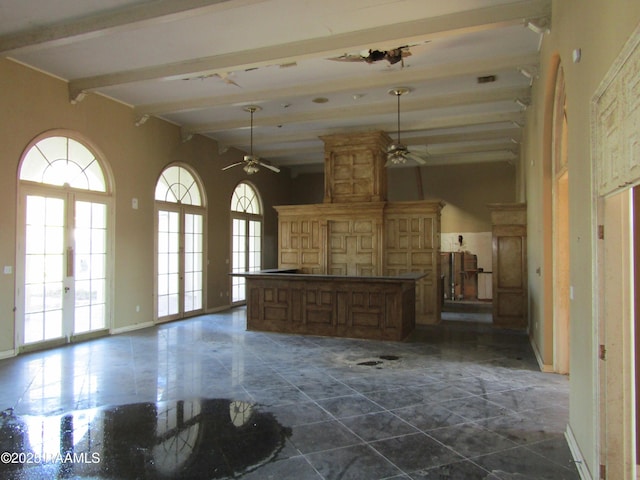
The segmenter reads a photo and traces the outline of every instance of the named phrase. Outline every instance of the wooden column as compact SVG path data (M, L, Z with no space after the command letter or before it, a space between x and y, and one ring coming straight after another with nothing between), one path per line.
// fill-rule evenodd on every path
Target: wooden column
M324 203L378 202L385 201L387 196L386 152L387 147L391 142L391 138L384 132L378 131L349 134L340 134L321 137L325 145L325 188Z
M528 309L526 232L526 205L521 203L515 204L489 204L492 219L493 253L493 321L495 326L511 328L526 328L528 324Z

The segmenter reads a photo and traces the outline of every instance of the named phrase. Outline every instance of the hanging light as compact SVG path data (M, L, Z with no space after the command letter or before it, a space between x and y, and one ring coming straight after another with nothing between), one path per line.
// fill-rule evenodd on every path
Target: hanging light
M259 157L253 154L253 115L256 111L260 111L261 107L254 105L250 105L243 108L244 111L250 112L250 150L249 154L243 156L243 161L234 163L221 169L226 170L237 166L242 165L245 172L249 175L257 173L259 171L259 167L262 166L276 173L281 172L278 167L262 162Z
M258 172L259 170L257 163L259 159L253 155L253 116L256 111L261 110L261 108L255 105L251 105L244 108L244 110L250 112L250 150L249 155L244 155L243 159L247 163L243 168L246 173L250 175Z
M411 90L406 87L397 87L389 91L389 93L397 96L397 141L389 146L387 153L387 161L394 165L402 164L406 163L408 151L407 147L401 143L400 134L400 96L409 92Z

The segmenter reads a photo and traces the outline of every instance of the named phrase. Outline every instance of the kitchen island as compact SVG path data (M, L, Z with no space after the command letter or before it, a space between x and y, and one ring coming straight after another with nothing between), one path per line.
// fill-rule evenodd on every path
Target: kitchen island
M295 268L231 274L246 277L247 330L382 340L403 340L415 329L416 281L423 277L425 273L409 273L397 276L351 276L298 273Z

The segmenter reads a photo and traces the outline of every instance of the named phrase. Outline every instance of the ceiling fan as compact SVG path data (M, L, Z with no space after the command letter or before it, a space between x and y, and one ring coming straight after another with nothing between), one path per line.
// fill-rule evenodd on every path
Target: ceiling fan
M279 168L261 161L257 155L253 155L253 115L256 111L260 111L261 107L253 105L243 107L243 110L250 112L251 116L250 131L250 151L249 155L244 155L243 160L226 166L222 168L223 171L237 166L244 165L243 168L246 173L250 175L259 172L259 166L262 166L277 173L281 172Z
M389 146L387 150L387 162L384 166L404 164L409 159L413 160L419 164L424 165L427 163L425 158L414 151L405 145L401 143L400 136L400 97L405 94L410 92L410 89L406 87L397 87L390 90L388 93L397 97L397 141Z

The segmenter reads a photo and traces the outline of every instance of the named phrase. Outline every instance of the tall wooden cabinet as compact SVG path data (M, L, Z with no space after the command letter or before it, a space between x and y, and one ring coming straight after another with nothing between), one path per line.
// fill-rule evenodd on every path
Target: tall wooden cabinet
M437 323L440 319L440 214L444 204L438 201L386 202L386 148L391 140L385 132L365 132L356 134L344 134L321 137L325 143L325 195L323 204L277 206L279 222L279 268L293 268L303 273L370 277L377 276L396 276L412 272L425 274L416 284L416 320L418 324Z
M528 324L527 256L526 204L517 203L515 204L489 204L492 219L493 297L493 318L494 326L513 328L526 328Z
M437 201L420 201L416 202L385 202L276 206L279 220L278 238L279 248L279 269L296 268L300 273L357 276L396 276L412 272L426 274L416 284L416 320L418 324L438 323L440 316L440 217L443 204Z

